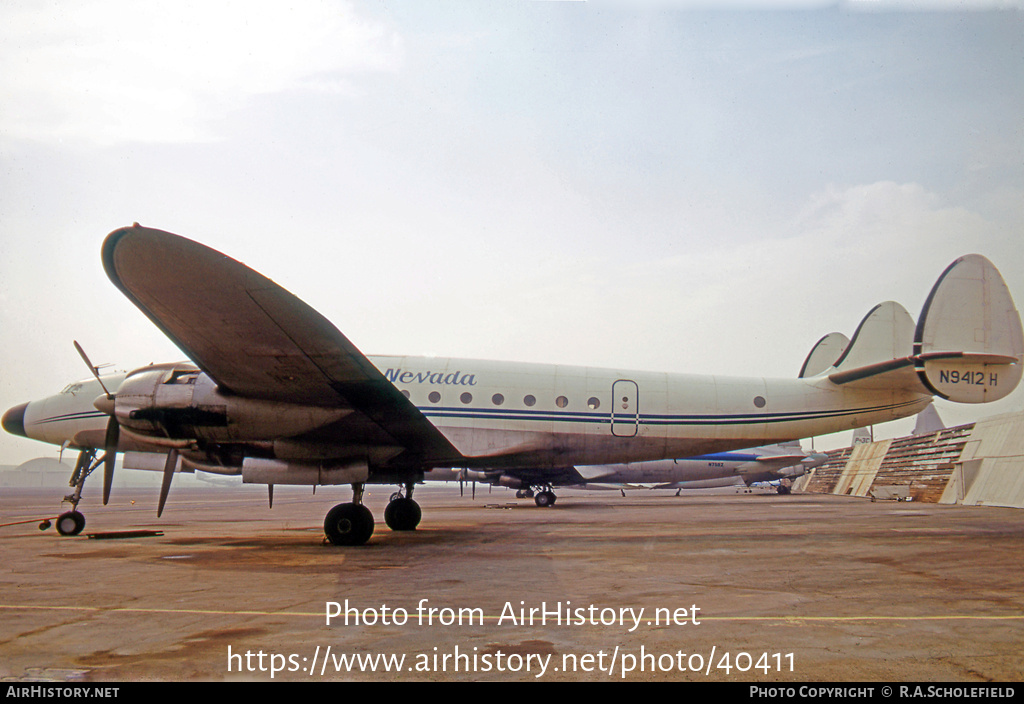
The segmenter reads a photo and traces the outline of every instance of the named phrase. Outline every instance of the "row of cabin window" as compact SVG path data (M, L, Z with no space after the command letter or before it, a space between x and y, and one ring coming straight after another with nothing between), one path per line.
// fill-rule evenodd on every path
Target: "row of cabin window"
M505 402L505 397L499 393L495 393L491 398L492 403L497 406L502 406ZM566 408L569 404L569 399L565 396L560 396L555 399L555 403L558 408ZM590 397L587 402L588 409L597 410L600 406L600 400L596 397ZM534 406L537 401L535 396L528 394L522 399L525 406L530 407ZM439 403L441 399L441 394L436 391L432 391L428 396L429 403ZM468 404L472 402L473 398L472 394L468 392L463 392L460 396L460 401L464 404ZM403 390L402 392L408 399L410 395L408 390Z

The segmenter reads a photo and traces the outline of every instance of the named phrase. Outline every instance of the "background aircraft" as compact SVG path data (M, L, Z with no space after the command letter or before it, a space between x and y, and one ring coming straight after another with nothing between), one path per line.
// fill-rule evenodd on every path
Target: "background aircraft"
M373 533L374 519L361 500L367 482L401 486L383 514L393 530L414 530L421 511L410 495L427 470L444 467L514 471L642 462L700 455L817 435L909 416L925 407L934 395L969 404L1003 399L1019 384L1024 347L1020 318L1002 278L991 262L975 254L959 258L945 270L932 290L916 325L903 307L890 301L874 307L830 366L834 336L825 336L811 353L800 378L722 377L429 357L366 357L324 317L274 282L226 255L183 237L136 225L111 232L102 246L102 262L110 280L193 361L150 365L125 374L102 377L79 347L95 380L68 385L60 394L7 409L1 423L7 432L78 450L71 510L58 518L58 531L78 534L85 524L77 508L84 482L93 470L104 466L104 503L108 501L117 452L149 453L163 458L163 479L157 513L162 513L174 473L184 468L242 477L247 484L351 484L354 501L333 506L324 520L325 535L336 545L364 544Z
M486 471L462 469L432 471L425 476L427 480L470 482L516 489L516 498L533 498L539 507L552 506L557 499L554 489L558 487L576 487L594 489L644 488L649 489L695 489L734 486L749 486L755 483L794 479L826 461L827 456L820 453L805 453L796 441L751 449L715 453L694 457L642 462L570 467L558 470L538 470ZM788 493L788 484L779 484L779 493Z

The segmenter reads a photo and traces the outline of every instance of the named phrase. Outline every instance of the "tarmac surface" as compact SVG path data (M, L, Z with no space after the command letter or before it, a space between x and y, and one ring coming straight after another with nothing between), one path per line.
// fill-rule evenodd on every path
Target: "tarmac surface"
M460 497L456 486L418 488L424 519L415 532L395 533L381 519L390 489L372 486L365 501L379 522L368 545L346 549L323 544L322 522L328 508L351 497L348 488L278 489L269 511L264 487L173 490L162 519L155 518L156 490L117 488L108 507L99 506L96 484L80 506L88 522L82 535L68 538L30 523L0 527L0 679L88 682L231 680L515 681L1008 682L1024 680L1024 512L1016 509L885 502L824 495L626 493L561 491L556 506L543 509L502 489ZM0 524L57 515L62 491L6 489L0 497ZM160 536L89 539L91 532L162 531ZM344 610L350 609L327 622L328 609Z

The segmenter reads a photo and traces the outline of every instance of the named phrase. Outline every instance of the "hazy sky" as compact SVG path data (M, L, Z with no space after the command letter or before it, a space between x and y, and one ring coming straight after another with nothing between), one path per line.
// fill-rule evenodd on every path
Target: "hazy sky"
M880 300L898 300L916 317L932 284L947 264L964 253L982 252L1000 268L1020 306L1024 301L1024 13L1021 2L737 2L730 11L706 11L707 3L521 2L11 2L0 5L0 409L50 394L88 373L71 344L79 339L94 361L124 369L183 357L106 279L98 254L105 234L134 221L200 240L260 270L324 313L365 353L445 355L716 374L795 376L812 344L831 330L851 335L864 314ZM939 404L942 419L954 424L1024 407L1024 389L1003 403L978 407ZM0 464L56 454L55 448L0 435ZM913 421L875 429L880 436L905 435Z

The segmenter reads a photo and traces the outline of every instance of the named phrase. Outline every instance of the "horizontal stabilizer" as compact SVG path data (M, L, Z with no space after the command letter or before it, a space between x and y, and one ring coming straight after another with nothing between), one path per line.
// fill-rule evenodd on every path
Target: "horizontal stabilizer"
M915 327L903 307L893 303L879 304L861 323L851 342L827 378L835 384L880 388L886 387L916 390L961 403L983 403L1003 398L1015 389L1021 377L1024 346L1020 317L1001 275L987 259L978 255L967 255L949 266L932 289Z
M904 307L897 303L890 301L875 306L863 319L842 354L836 361L828 377L834 384L849 384L857 381L864 388L905 388L924 393L929 393L915 377L912 358L914 322Z
M934 390L924 384L918 372L926 364L943 362L947 371L939 374L944 379L950 373L954 379L959 379L958 374L969 375L974 368L1013 366L1017 358L1005 356L956 352L957 353L934 353L930 355L914 355L831 373L828 377L833 383L841 385L870 379L876 386L881 383L899 388L920 388L922 393L933 393L945 398L962 402L972 402L951 397ZM995 401L994 397L973 402ZM967 376L960 380L965 384L969 383ZM865 388L869 384L862 384Z

